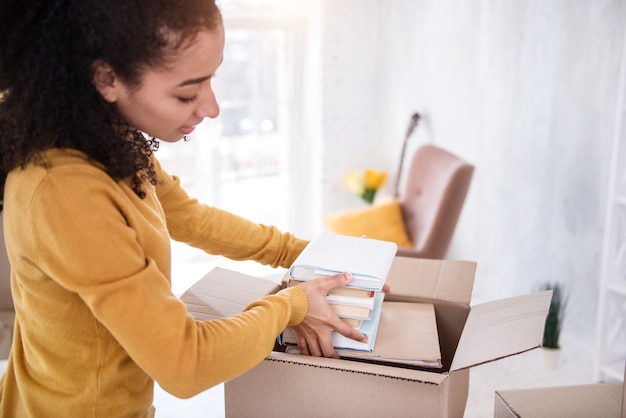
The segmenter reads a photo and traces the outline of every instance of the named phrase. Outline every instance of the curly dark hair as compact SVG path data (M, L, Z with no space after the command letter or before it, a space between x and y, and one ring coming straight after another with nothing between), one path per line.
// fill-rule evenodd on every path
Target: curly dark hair
M214 0L1 0L0 5L0 211L4 196L4 185L9 171L33 161L37 162L42 151L52 148L71 148L82 151L91 159L104 165L109 175L116 180L132 178L134 192L142 198L146 196L142 186L147 181L156 185L156 175L149 158L153 143L118 117L112 106L103 99L92 83L92 62L101 60L109 64L120 78L131 87L140 86L142 68L166 65L169 53L203 29L215 29L221 22L221 16Z

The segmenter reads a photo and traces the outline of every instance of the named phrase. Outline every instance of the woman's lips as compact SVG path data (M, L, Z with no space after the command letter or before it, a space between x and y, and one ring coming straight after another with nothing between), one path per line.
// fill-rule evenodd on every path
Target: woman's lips
M182 127L178 130L184 134L182 135L187 135L193 132L195 128L195 127L191 126L193 127Z

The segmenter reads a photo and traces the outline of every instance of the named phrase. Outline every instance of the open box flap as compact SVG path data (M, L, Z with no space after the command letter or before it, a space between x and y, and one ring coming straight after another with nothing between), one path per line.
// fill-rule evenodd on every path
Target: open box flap
M458 370L523 352L541 346L543 337L543 332L552 294L552 290L541 292L489 302L472 307L463 330L451 367L451 371Z
M385 300L440 300L454 303L470 305L476 267L476 263L471 261L422 259L406 257L395 257L388 275L387 282L391 289Z
M233 316L239 313L252 302L264 296L277 292L280 288L280 283L273 281L217 267L208 273L187 290L180 298L187 306L188 312L195 318L199 320L210 320Z

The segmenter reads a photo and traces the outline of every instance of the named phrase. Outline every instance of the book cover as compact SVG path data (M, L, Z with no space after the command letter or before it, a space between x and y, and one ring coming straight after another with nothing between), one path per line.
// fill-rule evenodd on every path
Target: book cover
M289 270L289 278L297 280L310 280L320 277L346 272L352 273L353 280L347 287L381 291L398 248L396 243L363 237L341 235L325 230L308 244L294 262Z

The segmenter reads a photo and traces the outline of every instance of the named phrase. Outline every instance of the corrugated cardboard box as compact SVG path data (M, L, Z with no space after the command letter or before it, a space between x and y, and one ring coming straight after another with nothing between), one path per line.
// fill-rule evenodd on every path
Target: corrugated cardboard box
M622 405L623 383L598 383L595 384L553 387L496 391L494 409L496 418L593 418L618 418L622 416L621 411Z
M620 383L601 383L584 385L564 386L495 391L495 399L494 414L495 418L574 418L578 417L585 418L608 418L617 417L626 418L626 367L625 370L624 381Z
M471 307L470 302L476 264L472 262L448 260L430 260L396 257L387 280L392 289L385 300L416 302L430 302L435 304L444 369L436 372L345 360L319 358L275 352L251 371L225 384L226 415L230 417L341 417L351 416L368 417L401 417L405 416L438 417L462 417L468 396L469 367L523 352L540 346L551 295L550 291L492 302ZM196 304L195 310L203 309Z

